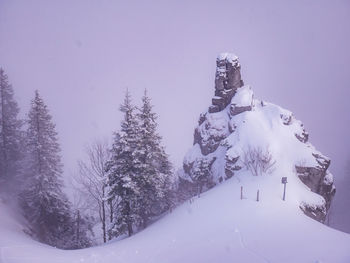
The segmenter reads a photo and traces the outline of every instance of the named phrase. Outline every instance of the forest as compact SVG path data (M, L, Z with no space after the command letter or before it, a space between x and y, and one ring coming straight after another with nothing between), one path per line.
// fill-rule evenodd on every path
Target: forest
M197 172L198 178L197 183L189 186L180 180L176 174L163 145L161 136L157 133L157 115L153 110L151 99L145 90L140 106L134 105L128 89L119 109L124 116L119 129L113 133L113 141L111 145L98 138L86 147L86 158L78 161L79 172L73 178L73 198L69 198L64 190L63 167L58 133L48 107L45 103L38 90L36 90L25 120L19 118L20 109L15 99L14 89L10 83L5 71L1 68L0 75L0 193L23 214L27 221L27 233L40 242L64 249L73 249L89 247L118 237L129 236L144 228L165 213L169 212L177 205L202 190L202 185L211 179L208 166L202 165ZM96 226L102 230L96 232Z

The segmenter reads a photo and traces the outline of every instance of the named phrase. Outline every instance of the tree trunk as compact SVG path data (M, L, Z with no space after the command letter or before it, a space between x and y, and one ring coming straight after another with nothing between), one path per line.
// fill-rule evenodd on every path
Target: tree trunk
M129 219L128 222L128 236L130 237L133 233L132 225Z
M110 206L109 210L110 208L110 223L114 222L113 221L113 209L112 200L109 204Z
M78 243L80 239L80 213L78 209L77 216L77 232L76 234L77 240Z
M103 236L103 240L105 244L106 242L106 219L105 206L105 202L106 201L102 200L102 224ZM103 185L102 190L102 195L104 199L105 193L105 188Z
M127 204L127 222L128 234L129 238L133 233L131 218L130 213L130 205L128 201Z
M148 224L148 220L146 215L144 215L143 218L143 229L145 229L146 228Z
M112 224L113 220L113 206L112 201L109 201L110 218L110 224ZM111 240L112 238L112 236L110 232L108 232L108 239Z

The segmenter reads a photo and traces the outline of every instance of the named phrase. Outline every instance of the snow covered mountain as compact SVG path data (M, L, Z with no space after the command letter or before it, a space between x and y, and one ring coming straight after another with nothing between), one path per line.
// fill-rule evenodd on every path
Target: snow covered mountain
M307 140L307 135L300 122L294 119L291 113L275 105L254 99L252 91L249 86L244 86L240 77L238 60L234 55L224 54L219 56L216 78L216 93L212 105L206 113L202 114L195 132L195 143L184 159L184 172L181 179L190 189L195 186L198 167L207 165L210 170L210 177L205 187L210 189L186 202L167 214L144 230L128 238L113 241L101 246L78 250L65 251L36 242L23 232L25 228L19 216L6 206L6 201L0 199L0 263L113 263L117 262L128 263L217 263L227 263L231 262L248 263L350 263L350 235L333 229L304 215L304 213L320 221L324 220L335 191L331 174L327 171L330 160L319 153ZM260 156L266 165L255 170L246 168L249 163L249 156ZM282 201L283 191L281 177L288 177L286 200ZM257 191L259 191L259 201L257 201Z
M324 222L335 192L332 174L327 170L331 161L314 148L308 141L308 134L300 121L296 120L291 112L276 105L255 99L251 87L243 83L240 72L240 64L235 54L223 53L218 56L215 83L215 95L212 100L212 104L207 111L200 115L199 122L194 134L194 144L185 157L183 165L184 171L183 179L194 186L198 183L198 171L203 164L207 164L211 179L206 183L207 189L238 174L244 170L250 170L253 175L260 175L271 181L271 189L266 189L263 193L260 185L255 186L265 196L281 195L281 177L287 177L288 183L288 199L303 210L305 214L319 221Z

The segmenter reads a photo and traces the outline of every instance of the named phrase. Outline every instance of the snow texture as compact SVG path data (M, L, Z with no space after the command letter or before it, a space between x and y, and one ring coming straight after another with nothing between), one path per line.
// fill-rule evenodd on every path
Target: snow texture
M18 218L0 202L0 262L5 263L75 263L79 262L92 263L111 263L118 262L139 263L218 262L263 263L268 262L281 263L310 263L314 262L333 263L348 263L350 259L350 235L330 228L306 216L295 206L290 187L287 187L287 201L281 201L282 185L274 181L272 177L252 177L244 172L196 198L191 202L185 203L146 229L127 239L110 242L102 246L80 250L68 251L56 249L32 240L22 232L23 226L13 218ZM259 203L255 201L257 188L262 196ZM244 199L240 200L240 186L243 186Z
M231 101L231 105L236 105L234 106L242 107L251 106L253 101L253 92L250 86L246 85L238 89L236 94L234 96Z
M238 62L238 57L235 55L231 53L222 53L218 55L217 60L225 60L230 63L233 64L237 64Z

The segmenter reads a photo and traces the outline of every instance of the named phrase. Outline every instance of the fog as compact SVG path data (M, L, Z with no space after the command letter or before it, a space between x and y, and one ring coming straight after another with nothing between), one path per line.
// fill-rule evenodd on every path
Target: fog
M40 91L52 114L59 134L66 177L76 172L76 161L84 155L84 146L95 138L111 138L112 132L118 128L121 116L118 109L127 87L133 96L135 104L139 102L144 89L148 89L159 118L159 130L164 139L164 144L176 167L181 167L184 154L192 144L194 128L201 112L206 110L214 93L215 58L219 52L234 52L241 60L243 81L252 86L256 97L279 105L292 111L297 119L301 119L310 135L310 141L324 154L332 159L331 167L338 189L332 214L331 225L350 232L349 194L350 152L350 116L348 108L350 81L350 1L148 1L32 1L0 0L0 64L8 75L24 117L35 89Z

